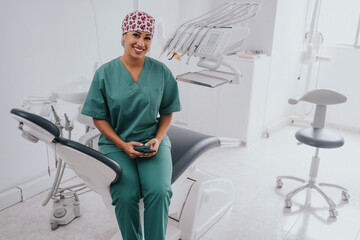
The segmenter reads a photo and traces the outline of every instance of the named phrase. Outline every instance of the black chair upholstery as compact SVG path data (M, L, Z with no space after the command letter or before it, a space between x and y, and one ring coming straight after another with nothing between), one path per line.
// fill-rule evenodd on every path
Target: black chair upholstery
M11 109L10 113L18 116L28 120L34 123L43 128L50 133L55 137L59 137L60 136L60 132L57 126L48 120L40 116L20 109L14 108L15 109Z
M179 176L202 154L212 148L219 147L220 143L219 138L210 136L175 126L171 126L167 134L171 141L172 148L171 148L173 167L172 183L176 181Z
M300 129L296 134L295 136L298 141L307 145L308 145L319 148L336 148L340 147L344 145L344 140L342 136L334 132L327 129L321 128L303 128L305 129Z

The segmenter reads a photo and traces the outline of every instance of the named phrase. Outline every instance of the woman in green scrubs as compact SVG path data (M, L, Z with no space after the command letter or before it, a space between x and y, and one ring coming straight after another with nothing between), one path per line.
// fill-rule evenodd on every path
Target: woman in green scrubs
M97 70L81 113L92 117L95 125L101 133L99 141L99 151L118 162L124 171L120 182L110 186L113 203L119 227L124 240L142 240L142 235L138 202L142 197L144 202L144 235L146 240L160 240L165 239L168 217L168 210L172 193L171 186L172 166L170 141L166 134L171 122L173 112L180 111L180 103L177 82L168 68L160 62L145 56L150 48L154 30L155 20L144 12L135 11L125 17L122 27L123 32L122 41L124 52L122 56L103 65ZM146 146L154 152L144 152L135 150L136 146Z

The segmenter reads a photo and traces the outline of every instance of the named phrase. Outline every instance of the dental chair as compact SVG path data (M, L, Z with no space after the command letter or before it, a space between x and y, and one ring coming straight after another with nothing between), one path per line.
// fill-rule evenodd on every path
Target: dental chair
M172 149L173 173L172 178L173 196L169 210L169 222L166 236L167 240L197 240L214 225L231 207L233 203L233 187L231 181L196 169L193 164L200 155L209 150L216 147L230 147L239 146L239 141L235 139L213 137L177 127L172 125L167 133L172 143ZM40 140L49 145L53 150L77 175L88 187L102 196L106 205L110 205L111 201L109 186L113 183L121 181L122 169L116 162L92 148L85 145L100 134L96 128L79 138L81 143L66 139L61 137L59 129L51 122L39 116L20 109L12 109L11 114L19 123L19 128L22 132L22 136L35 143ZM62 213L50 217L61 224ZM75 208L63 207L62 212L71 211ZM122 239L119 231L112 239Z
M278 176L276 182L277 187L281 188L283 185L282 179L290 179L304 183L286 195L285 204L285 208L291 208L292 204L291 198L301 191L309 188L314 189L325 199L329 206L329 217L336 217L338 214L335 204L331 198L320 188L321 186L337 188L341 190L342 200L347 201L350 197L347 189L334 184L324 183L316 183L316 181L319 165L320 158L319 157L319 149L321 148L325 149L338 148L344 145L344 141L343 137L336 133L325 128L325 122L326 110L328 105L338 104L346 102L347 98L344 96L336 92L324 89L320 89L306 92L304 95L289 99L289 104L296 104L303 101L316 104L315 114L313 120L312 127L301 129L295 133L295 137L299 142L315 148L315 155L313 156L308 180L290 176Z

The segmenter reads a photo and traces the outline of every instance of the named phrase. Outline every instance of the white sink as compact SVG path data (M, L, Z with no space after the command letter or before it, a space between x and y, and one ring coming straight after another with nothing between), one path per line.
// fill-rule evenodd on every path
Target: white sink
M81 80L79 81L62 85L57 88L53 91L53 95L62 100L65 101L77 104L83 104L85 100L89 89L91 84L91 81L85 80Z

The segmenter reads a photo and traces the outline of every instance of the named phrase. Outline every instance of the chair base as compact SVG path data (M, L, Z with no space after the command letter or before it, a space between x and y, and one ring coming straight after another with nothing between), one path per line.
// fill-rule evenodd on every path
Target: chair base
M52 212L50 218L50 222L51 230L56 230L59 226L63 226L68 224L69 223L74 219L81 216L80 205L79 200L76 195L76 197L56 199L53 203L53 207Z
M338 185L326 183L316 183L315 179L311 178L307 181L304 179L299 178L291 176L278 176L276 182L276 186L279 188L283 187L283 183L282 179L289 179L297 181L304 183L298 187L287 194L286 193L285 206L287 208L291 208L292 204L291 198L301 191L306 189L309 188L315 189L325 200L328 203L329 207L329 216L332 217L336 217L338 214L336 210L336 206L332 199L319 187L322 186L331 187L340 189L342 192L342 200L347 201L350 197L350 196L347 189Z

